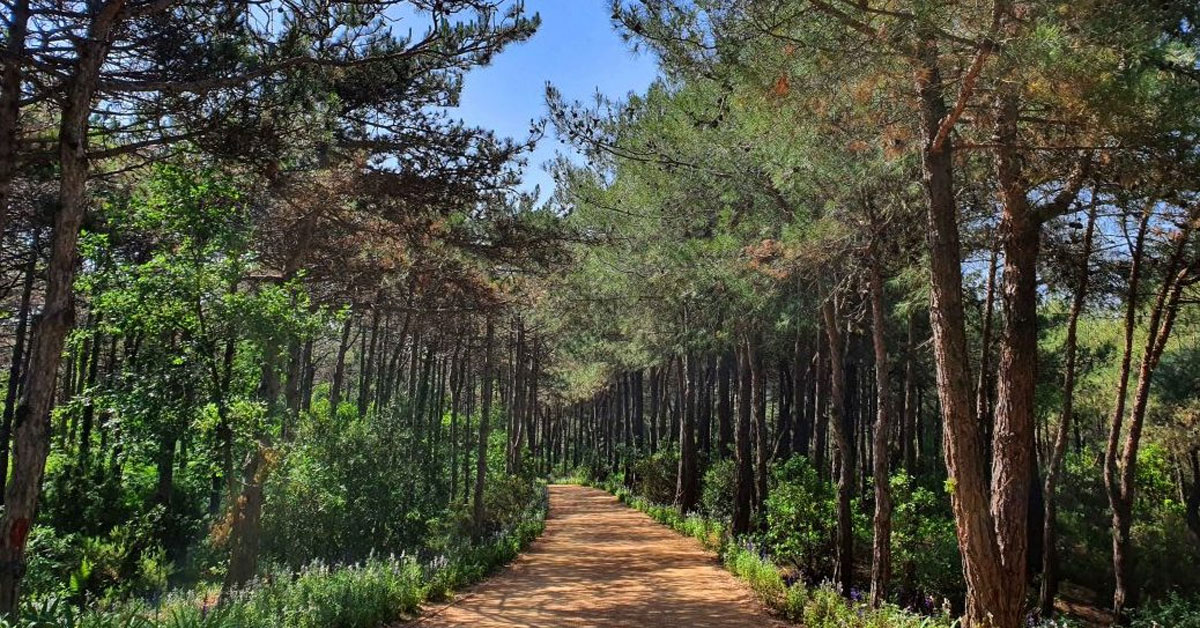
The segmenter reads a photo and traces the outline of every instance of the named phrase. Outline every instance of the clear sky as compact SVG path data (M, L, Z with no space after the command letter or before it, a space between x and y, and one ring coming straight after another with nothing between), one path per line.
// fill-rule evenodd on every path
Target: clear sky
M491 66L473 71L466 76L460 108L453 113L470 124L495 130L499 135L521 139L527 137L531 120L546 115L545 86L548 81L561 90L566 100L588 100L597 91L615 97L645 90L657 75L657 62L650 54L631 52L612 27L607 0L526 0L526 11L540 13L542 26L529 41L509 47L494 59ZM549 132L529 159L523 185L528 189L541 184L543 201L554 185L545 167L558 151L569 150Z

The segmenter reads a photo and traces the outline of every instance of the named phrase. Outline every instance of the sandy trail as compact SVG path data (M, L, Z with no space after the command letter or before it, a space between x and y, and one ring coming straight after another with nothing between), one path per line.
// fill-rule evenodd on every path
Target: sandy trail
M549 487L550 508L545 532L522 556L501 573L460 596L452 604L435 609L410 625L423 628L480 627L642 626L701 628L779 626L739 581L718 566L715 558L694 540L680 536L637 511L624 506L605 491L577 486L553 485Z

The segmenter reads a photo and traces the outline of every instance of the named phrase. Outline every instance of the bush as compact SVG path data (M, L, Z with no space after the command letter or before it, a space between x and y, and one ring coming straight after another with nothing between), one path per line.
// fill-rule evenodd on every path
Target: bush
M113 608L82 611L61 596L44 597L27 604L18 623L0 622L0 628L274 628L282 625L291 628L371 628L410 617L424 600L442 597L450 590L474 582L514 557L543 530L546 507L545 490L541 490L522 510L513 523L477 544L460 543L453 551L421 564L414 556L372 557L355 565L336 567L317 561L293 573L285 568L267 574L218 607L211 592L202 590L172 594L161 600L129 602Z
M732 509L734 497L736 474L736 463L732 460L719 460L712 463L704 474L702 481L701 506L703 513L709 517L728 521L732 516Z
M766 521L765 543L767 551L778 561L795 566L811 582L819 581L832 572L831 541L836 520L835 497L830 484L822 480L808 461L802 457L794 457L774 469L772 488L765 503Z
M373 553L413 552L421 548L431 534L431 525L445 515L449 488L431 479L439 475L422 466L421 456L403 453L415 444L412 432L394 417L371 414L362 419L348 412L351 408L343 404L339 429L329 429L329 418L317 416L301 423L301 432L267 480L262 534L264 554L295 569L317 560L333 564L361 561Z
M1200 628L1200 597L1186 597L1173 593L1162 599L1151 602L1133 612L1130 624L1131 628Z
M916 484L915 479L901 471L890 479L894 509L893 516L892 549L896 580L904 590L906 601L927 600L933 596L958 602L965 597L965 583L961 574L961 561L953 518L946 495Z
M634 465L634 472L637 479L637 489L639 494L653 503L660 504L668 504L674 502L676 489L678 470L678 454L673 450L664 450L639 459Z

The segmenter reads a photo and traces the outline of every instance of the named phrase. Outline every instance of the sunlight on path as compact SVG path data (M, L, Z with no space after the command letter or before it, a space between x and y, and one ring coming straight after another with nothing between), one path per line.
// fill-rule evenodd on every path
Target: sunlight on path
M714 556L704 551L698 543L660 526L641 513L620 504L614 497L600 490L568 485L550 485L550 509L545 534L505 571L463 595L451 605L432 610L429 615L409 625L423 628L480 627L645 626L688 628L778 626L742 584L719 567Z

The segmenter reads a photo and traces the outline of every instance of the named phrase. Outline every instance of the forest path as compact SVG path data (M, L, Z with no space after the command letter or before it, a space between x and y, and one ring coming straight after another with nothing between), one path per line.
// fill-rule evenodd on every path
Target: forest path
M697 541L681 536L639 512L625 506L605 491L572 485L549 486L550 507L544 534L504 571L458 597L453 603L433 611L409 625L422 628L483 627L637 626L703 628L783 626L771 618L746 587L718 565L714 555L704 550Z

